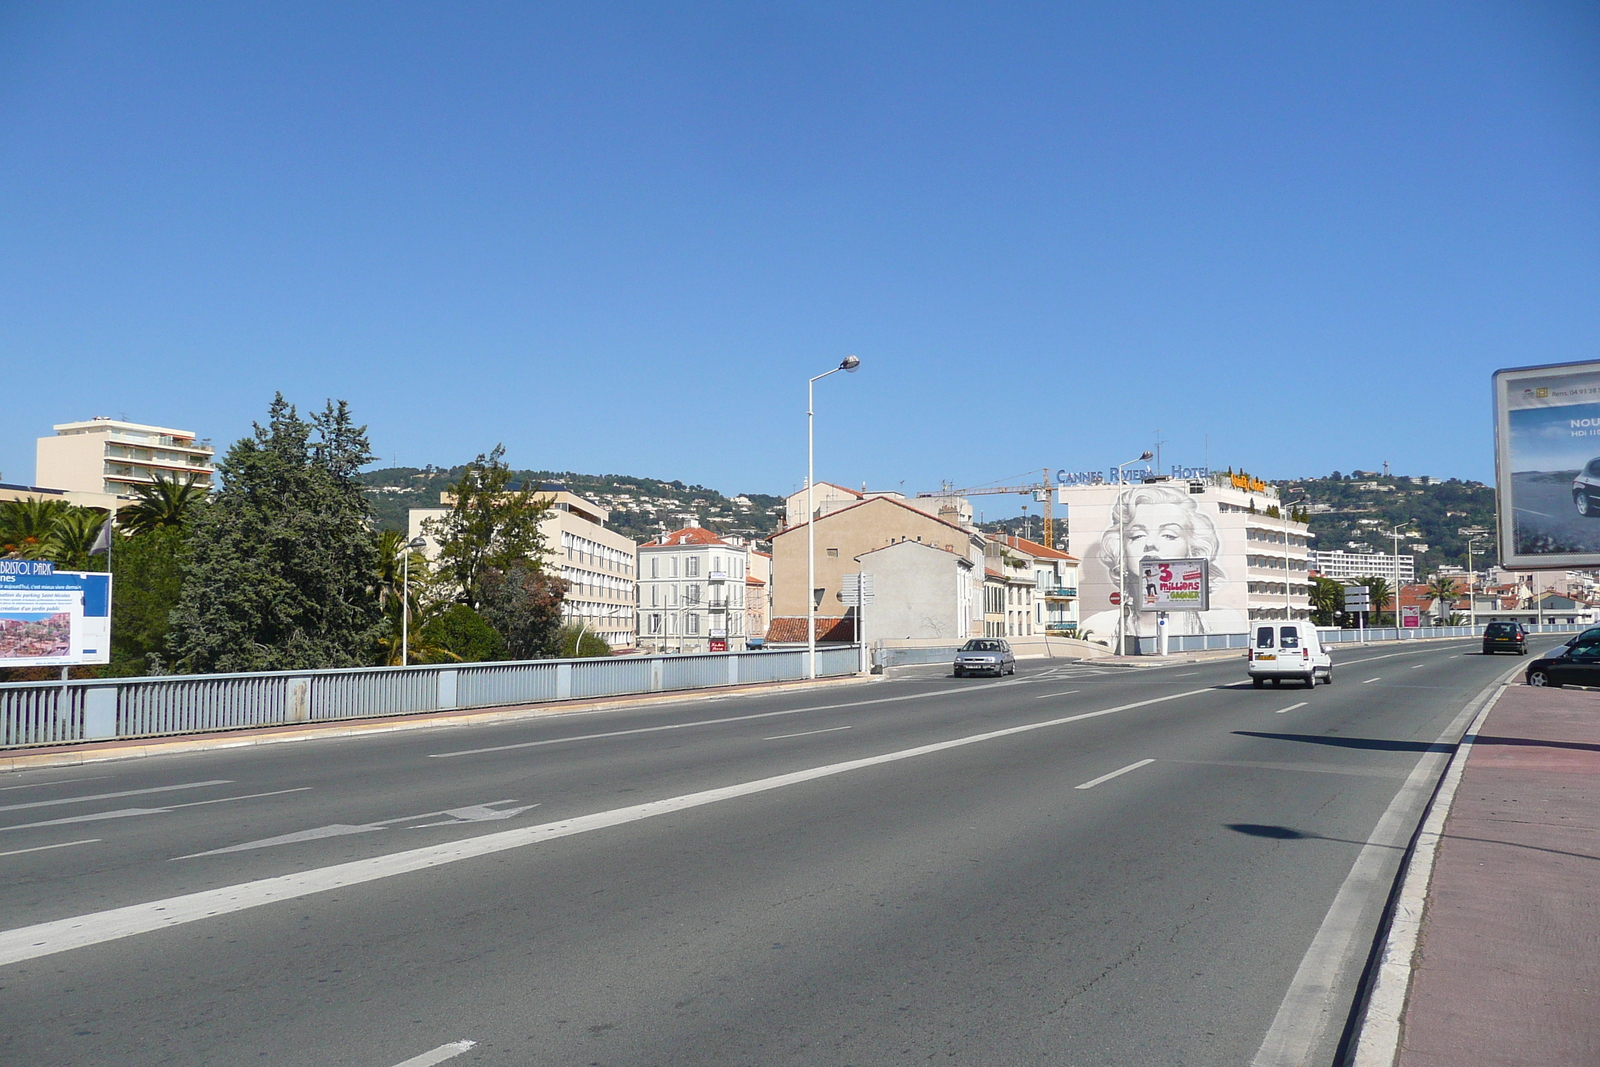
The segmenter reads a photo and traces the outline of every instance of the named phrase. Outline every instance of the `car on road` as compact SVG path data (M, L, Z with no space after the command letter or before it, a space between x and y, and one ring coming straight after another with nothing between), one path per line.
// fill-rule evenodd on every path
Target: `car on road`
M1527 654L1527 631L1522 625L1514 622L1492 622L1487 625L1483 636L1482 651L1485 655L1503 652L1512 652L1521 655Z
M1559 687L1570 685L1600 687L1600 638L1594 638L1555 650L1531 662L1525 670L1524 677L1528 685L1538 687Z
M1572 497L1575 510L1580 517L1592 519L1600 517L1600 456L1588 462L1573 480Z
M992 674L996 676L1015 673L1015 658L1011 648L1006 640L994 638L975 638L967 642L959 649L954 662L953 672L956 677L964 677L970 674Z
M1314 626L1308 622L1285 622L1276 624L1262 624L1255 628L1248 654L1247 672L1254 686L1259 689L1269 680L1276 687L1286 680L1297 680L1307 687L1314 687L1318 679L1330 685L1333 679L1331 657L1321 644Z

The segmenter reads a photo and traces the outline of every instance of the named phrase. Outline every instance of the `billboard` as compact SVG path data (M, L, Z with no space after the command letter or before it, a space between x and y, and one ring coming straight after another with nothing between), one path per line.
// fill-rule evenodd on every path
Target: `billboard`
M111 575L102 573L57 572L48 561L0 559L0 667L60 666L110 662L110 609Z
M1496 425L1496 489L1501 565L1516 569L1558 569L1600 566L1600 361L1499 370L1493 376Z
M1137 609L1146 612L1161 612L1208 611L1210 606L1209 560L1202 558L1186 559L1145 559L1140 562L1141 586Z

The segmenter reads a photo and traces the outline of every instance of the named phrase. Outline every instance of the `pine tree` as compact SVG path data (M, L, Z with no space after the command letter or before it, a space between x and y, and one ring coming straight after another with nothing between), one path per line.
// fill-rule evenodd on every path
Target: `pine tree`
M376 662L386 626L371 579L377 567L377 536L356 472L372 459L364 428L353 425L346 402L331 402L308 423L278 394L270 407L268 424L234 444L218 466L223 487L194 519L186 540L183 593L172 615L168 644L179 670L193 672L292 670L361 666Z

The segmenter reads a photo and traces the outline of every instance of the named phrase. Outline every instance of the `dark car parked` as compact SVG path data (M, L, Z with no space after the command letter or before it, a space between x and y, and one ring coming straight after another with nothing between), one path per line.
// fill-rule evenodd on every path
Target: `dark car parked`
M1486 628L1483 639L1482 650L1485 655L1504 651L1527 654L1527 632L1522 625L1512 622L1492 622Z
M1560 687L1566 685L1600 687L1600 640L1592 640L1563 648L1533 661L1525 670L1525 680L1531 687Z

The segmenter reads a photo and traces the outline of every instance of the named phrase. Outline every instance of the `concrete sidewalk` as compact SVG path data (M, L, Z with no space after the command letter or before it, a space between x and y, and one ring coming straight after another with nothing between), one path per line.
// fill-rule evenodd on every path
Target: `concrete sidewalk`
M1433 850L1432 870L1398 1030L1378 1048L1364 1034L1358 1064L1411 1067L1600 1064L1600 754L1600 692L1535 688L1509 686L1475 731Z

